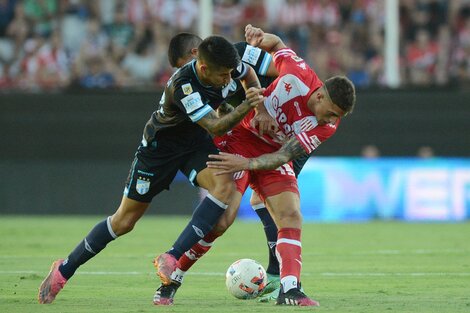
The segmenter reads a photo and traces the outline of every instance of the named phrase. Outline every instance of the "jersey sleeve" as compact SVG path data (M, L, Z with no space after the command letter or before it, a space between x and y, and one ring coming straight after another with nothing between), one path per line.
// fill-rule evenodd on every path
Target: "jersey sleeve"
M247 64L252 67L253 67L255 71L258 75L265 76L270 65L272 61L272 56L265 51L259 48L252 46L245 42L239 42L234 45L238 52L243 63Z
M273 57L275 66L278 71L280 76L287 73L298 72L298 68L305 69L308 67L303 59L296 54L292 49L288 48L283 48L274 53Z
M190 120L195 123L198 121L210 112L213 111L212 107L203 99L198 91L193 89L193 87L190 82L175 83L174 90L174 101L181 111L186 113Z
M318 148L318 146L332 136L335 132L340 123L340 119L338 119L335 125L329 124L324 125L315 127L310 130L301 132L295 135L298 140L307 154L310 155L314 150Z
M236 68L231 72L231 77L236 80L237 80L241 79L247 75L248 69L247 65L245 64L246 63L240 62Z

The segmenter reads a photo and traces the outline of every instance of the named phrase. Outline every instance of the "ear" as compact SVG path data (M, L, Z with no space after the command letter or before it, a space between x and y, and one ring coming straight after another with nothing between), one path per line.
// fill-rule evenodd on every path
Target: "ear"
M205 73L207 69L207 65L205 64L201 64L200 67L201 72Z
M199 48L192 48L190 51L190 52L193 57L197 57L198 49Z
M322 100L325 96L319 89L316 93L316 96L315 97L317 101L318 101Z

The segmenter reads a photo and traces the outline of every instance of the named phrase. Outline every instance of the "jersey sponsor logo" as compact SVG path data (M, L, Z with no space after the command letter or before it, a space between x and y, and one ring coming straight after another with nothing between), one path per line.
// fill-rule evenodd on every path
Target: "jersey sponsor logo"
M187 113L189 114L198 109L204 106L204 104L201 99L199 92L197 92L187 96L182 99L181 100L182 103Z
M183 85L182 84L182 89L184 94L187 95L191 94L193 91L192 87L190 83L188 83Z
M259 57L261 53L261 49L248 45L247 45L243 55L242 57L242 61L252 65L254 66L257 64Z
M139 177L136 182L136 190L140 195L144 195L145 194L149 191L150 185L150 180L146 178Z

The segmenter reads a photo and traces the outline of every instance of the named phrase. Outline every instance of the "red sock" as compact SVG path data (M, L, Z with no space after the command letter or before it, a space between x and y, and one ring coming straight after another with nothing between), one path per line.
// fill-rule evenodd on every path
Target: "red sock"
M301 254L301 229L293 228L281 228L278 232L278 236L276 252L280 265L280 271L281 283L283 284L285 292L292 288L296 288L298 283L300 280L300 275L302 263Z
M191 247L191 249L187 251L182 255L178 261L178 268L185 272L191 268L194 263L206 253L208 252L216 238L220 237L210 231L206 236L197 243Z

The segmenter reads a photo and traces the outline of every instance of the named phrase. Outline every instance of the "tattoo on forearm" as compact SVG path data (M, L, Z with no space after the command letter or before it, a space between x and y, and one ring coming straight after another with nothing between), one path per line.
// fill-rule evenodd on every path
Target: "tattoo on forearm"
M215 111L209 113L197 123L207 130L207 131L213 135L219 136L224 134L230 130L237 125L250 110L251 106L247 104L242 103L230 113L224 116L219 118Z
M272 153L263 155L249 160L249 170L270 170L275 169L284 164L292 160L302 156L306 155L306 153L298 140L294 137L288 140L277 152Z

